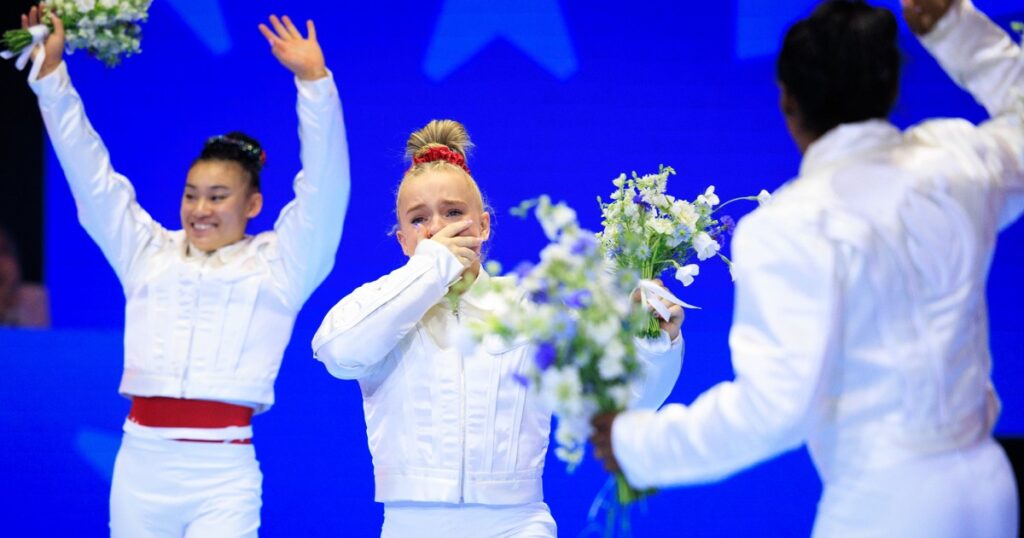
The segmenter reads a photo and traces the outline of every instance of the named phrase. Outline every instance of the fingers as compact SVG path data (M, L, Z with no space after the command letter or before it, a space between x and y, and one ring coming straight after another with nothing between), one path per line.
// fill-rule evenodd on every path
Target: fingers
M260 31L267 40L272 47L278 44L280 44L280 40L266 25L261 23L258 27Z
M312 20L307 20L306 22L308 38L309 40L316 41L317 39L316 29Z
M28 21L28 17L26 14L22 14L20 20L21 18L21 29L27 29L29 26Z
M287 15L282 17L283 23L293 39L303 39L302 35Z
M286 40L290 38L290 34L276 15L271 15L269 18L270 22L274 29L277 38L282 40Z
M462 247L450 247L450 250L464 267L470 267L478 258L478 254L473 250Z
M62 20L55 13L51 12L49 14L52 23L54 27L54 35L60 36L63 40L64 30L64 25Z
M472 224L472 220L465 220L453 223L447 225L437 232L433 237L441 239L451 238L468 229Z
M483 241L481 238L469 236L456 236L449 239L450 244L475 250L481 246Z
M39 8L36 6L32 6L28 14L27 20L28 26L36 26L39 22Z

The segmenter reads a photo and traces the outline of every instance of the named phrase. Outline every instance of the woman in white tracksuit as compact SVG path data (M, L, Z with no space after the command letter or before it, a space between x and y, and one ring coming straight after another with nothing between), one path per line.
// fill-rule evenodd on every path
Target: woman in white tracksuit
M119 391L133 402L114 469L110 515L111 535L127 537L256 537L260 519L262 477L251 441L251 416L266 411L274 402L273 385L299 309L333 266L348 200L349 172L345 132L337 90L324 62L311 21L306 40L287 18L270 17L274 30L260 25L276 56L296 77L303 169L294 181L296 199L284 208L272 231L247 236L246 225L260 210L259 174L265 155L256 141L239 132L211 138L189 169L181 205L182 230L171 231L156 223L138 203L131 183L113 169L105 146L92 128L62 60L63 32L59 19L52 17L55 30L38 51L29 77L48 132L78 207L80 221L119 276L126 298L124 372ZM23 20L23 27L37 23L42 12L35 7Z
M465 356L453 339L453 330L470 318L481 317L495 306L460 290L492 279L480 266L480 246L490 236L490 218L464 158L469 136L457 121L434 121L410 137L407 152L414 163L404 176L397 195L398 239L409 260L406 265L353 291L328 313L312 344L316 357L338 378L360 380L369 445L373 458L377 501L385 504L383 537L554 537L557 529L542 494L542 477L551 419L536 394L514 379L533 358L529 346L483 347ZM643 387L636 388L636 407L656 408L668 396L678 376L682 358L681 311L676 307L659 340L638 342L639 353L649 372Z
M788 32L778 61L783 113L804 156L799 176L780 190L770 203L740 222L732 243L737 279L735 316L730 341L736 380L714 386L688 406L668 406L660 412L633 412L597 418L596 446L612 468L620 467L634 487L665 486L713 481L806 443L824 485L813 534L824 537L1015 537L1018 530L1018 499L1011 466L992 434L1000 406L991 382L985 285L998 231L1016 221L1024 208L1024 58L1018 45L966 0L906 0L904 17L945 70L987 108L993 118L977 126L962 120L930 120L902 132L886 120L898 86L900 55L896 48L897 22L891 11L852 1L828 1Z

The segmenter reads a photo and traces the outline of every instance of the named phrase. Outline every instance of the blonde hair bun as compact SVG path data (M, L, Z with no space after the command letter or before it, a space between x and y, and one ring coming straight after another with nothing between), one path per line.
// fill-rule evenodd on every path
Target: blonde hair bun
M447 119L429 121L427 125L411 134L406 145L406 158L410 160L434 147L445 147L459 154L465 159L468 152L473 146L466 128L458 121Z

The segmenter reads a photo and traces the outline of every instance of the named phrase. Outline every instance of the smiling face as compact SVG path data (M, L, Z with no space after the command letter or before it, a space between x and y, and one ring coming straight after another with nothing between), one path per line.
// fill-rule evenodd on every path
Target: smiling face
M476 186L466 174L447 167L437 167L416 175L406 177L400 186L397 201L398 230L396 235L404 253L411 257L419 241L416 225L423 227L425 237L429 238L447 225L465 220L472 220L472 225L457 235L479 237L485 241L489 238L490 222L489 214L484 211L482 199ZM479 260L469 270L474 273L479 270Z
M181 205L181 219L183 228L190 243L203 252L210 253L244 238L248 220L259 214L262 207L262 195L250 187L247 174L241 166L233 161L213 160L197 161L189 171Z

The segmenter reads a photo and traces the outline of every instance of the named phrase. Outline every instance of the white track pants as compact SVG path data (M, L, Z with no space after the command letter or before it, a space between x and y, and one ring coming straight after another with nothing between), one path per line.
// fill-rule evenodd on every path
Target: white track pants
M116 459L110 501L110 528L112 538L186 537L191 538L211 537L216 538L256 537L260 522L262 476L252 445L186 442L145 438L125 433Z
M385 504L384 522L381 537L387 538L553 538L557 536L556 525L546 504L542 502L519 505L490 505L423 503L406 502Z

